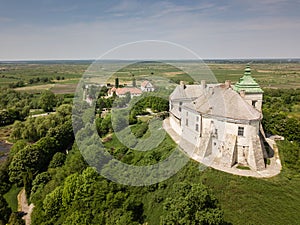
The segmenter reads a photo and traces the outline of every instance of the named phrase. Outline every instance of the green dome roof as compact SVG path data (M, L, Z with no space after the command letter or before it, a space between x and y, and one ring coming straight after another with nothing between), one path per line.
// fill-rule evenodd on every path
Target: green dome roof
M238 92L239 92L242 90L243 90L247 93L263 93L263 91L255 80L251 75L251 69L249 65L247 65L245 69L244 76L241 78L240 78L239 82L234 85L233 89Z

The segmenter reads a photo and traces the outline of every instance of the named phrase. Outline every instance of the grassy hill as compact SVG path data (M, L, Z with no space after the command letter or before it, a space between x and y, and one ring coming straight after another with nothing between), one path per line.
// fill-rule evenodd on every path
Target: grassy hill
M162 202L168 197L177 197L171 196L173 185L179 182L186 181L193 184L202 183L209 187L217 198L224 213L225 220L233 224L260 224L264 225L285 224L299 224L300 221L298 213L300 209L300 176L293 170L287 169L283 160L283 171L278 176L271 178L257 178L237 176L210 168L206 168L197 162L191 160L179 173L167 180L158 184L147 187L134 187L127 189L135 194L144 204L144 214L149 225L154 225L159 224L161 216L165 213ZM106 146L114 147L115 149L122 148L122 145L113 134L111 141L106 143ZM169 145L174 146L174 144L168 136L165 140ZM147 159L151 152L151 150L148 155L144 155L143 160ZM280 142L280 147L287 142ZM281 151L281 159L283 159L283 151ZM125 154L123 159L128 158ZM162 157L165 152L161 152ZM133 157L131 161L135 161Z

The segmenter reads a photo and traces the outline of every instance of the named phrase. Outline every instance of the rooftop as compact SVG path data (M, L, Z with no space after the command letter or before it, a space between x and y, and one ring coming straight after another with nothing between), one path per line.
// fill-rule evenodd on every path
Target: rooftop
M262 114L257 110L246 102L238 93L230 88L228 88L224 85L219 85L214 87L203 90L200 96L196 100L191 103L185 105L185 107L192 109L202 114L210 115L238 120L248 120L246 121L254 120L258 120L262 118Z
M116 90L116 94L119 95L124 95L128 92L132 94L142 94L142 91L139 89L135 87L126 87L122 88L117 88Z
M263 93L263 91L255 80L256 79L251 76L251 69L249 65L245 68L244 76L241 78L240 79L238 83L234 85L233 89L238 92L244 90L246 94L249 93Z

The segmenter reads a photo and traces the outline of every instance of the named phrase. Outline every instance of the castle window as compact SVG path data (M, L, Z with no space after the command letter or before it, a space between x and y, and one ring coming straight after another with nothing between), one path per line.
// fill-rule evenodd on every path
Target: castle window
M186 119L186 126L188 126L188 119Z
M238 127L238 136L244 136L244 127Z
M196 116L196 122L199 122L199 116Z
M198 133L199 130L199 124L196 124L195 129Z
M188 116L188 112L186 112L186 116Z
M182 102L179 102L179 112L181 112L181 110Z
M181 112L181 107L179 107L179 112Z
M255 107L257 102L258 101L253 100L252 102L252 106Z

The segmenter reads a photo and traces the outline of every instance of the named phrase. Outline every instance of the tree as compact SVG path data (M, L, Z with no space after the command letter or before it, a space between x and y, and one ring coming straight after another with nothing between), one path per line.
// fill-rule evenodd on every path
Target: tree
M19 185L25 182L31 182L34 177L40 172L47 169L49 163L51 159L57 148L57 143L55 139L50 137L44 137L34 144L26 146L26 147L15 154L9 166L10 181Z
M1 163L0 166L0 195L3 194L4 194L10 189L11 185L10 181L9 183L8 167L10 162L8 161L10 160L6 160L6 161Z
M67 116L72 114L72 106L69 104L64 104L60 105L56 110L56 113L63 118Z
M88 90L88 94L90 98L95 99L96 98L96 94L98 90L98 87L93 85L90 85Z
M28 144L25 140L21 139L22 140L19 140L13 144L12 148L10 150L10 157L12 157L16 154L21 150L25 148Z
M45 91L41 94L41 95L39 99L39 105L45 112L49 112L53 111L53 108L56 104L56 100L55 96L51 91L47 90Z
M45 212L48 217L56 218L59 216L59 212L62 204L62 189L64 189L60 186L53 191L47 195L46 196L43 202L43 208Z
M57 126L53 128L50 128L47 134L47 137L50 137L55 139L57 143L57 151L61 151L66 149L73 143L74 139L74 135L73 130L72 123L71 119L64 122L64 123Z
M217 207L217 200L203 184L190 184L184 182L176 184L174 191L172 192L177 193L175 198L167 198L164 204L164 208L167 212L165 216L161 219L161 224L200 224L214 225L215 224L224 224L223 215L222 210Z
M44 192L44 188L47 183L51 180L51 177L49 173L47 172L43 172L39 174L38 174L32 182L32 186L30 194L30 198L31 202L37 203L40 204L37 202L41 201L41 197L43 192Z
M109 132L111 129L112 131L111 115L112 114L107 114L103 120L102 120L100 129L101 133L101 136L103 136Z
M66 219L63 224L64 225L72 225L74 224L87 225L91 224L89 217L91 217L86 214L86 212L74 211L76 212L72 212L72 214L66 218ZM99 225L100 224L98 220Z
M117 78L119 77L115 78L115 87L118 88L119 86L119 78Z
M131 95L130 92L127 92L126 91L124 100L125 104L129 103L131 99Z
M8 205L6 201L2 195L0 193L0 223L1 221L5 224L8 220L11 213L11 210Z
M51 177L49 173L47 172L43 172L39 174L38 174L34 180L33 179L32 186L32 192L34 192L41 186L43 187L47 182L51 180Z
M62 193L62 204L65 209L67 209L69 208L71 204L74 199L76 189L78 188L77 185L77 181L79 176L78 173L75 173L67 177L64 183L64 185Z
M99 98L96 103L96 105L100 112L104 109L102 108L106 108L106 99L102 98Z
M100 90L99 97L104 96L106 96L108 91L108 88L106 86L102 86Z
M136 87L136 80L133 74L132 82L132 86L135 87Z
M55 153L49 165L49 168L53 168L60 167L63 165L66 158L66 155L64 153L58 152L56 153Z
M22 215L18 212L13 212L15 213L12 213L10 217L7 225L25 225L25 221L22 219Z

